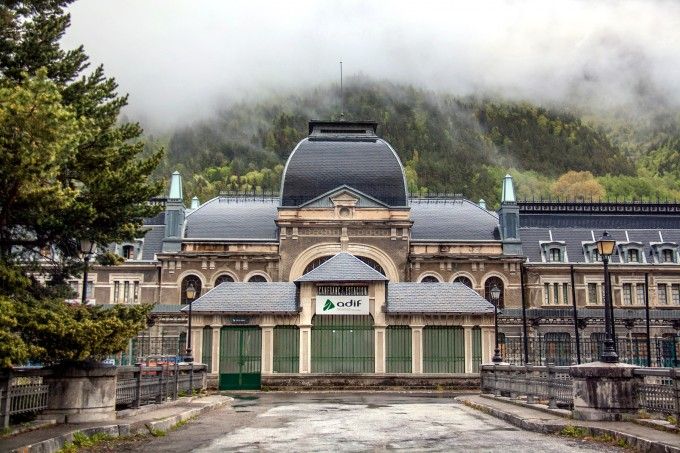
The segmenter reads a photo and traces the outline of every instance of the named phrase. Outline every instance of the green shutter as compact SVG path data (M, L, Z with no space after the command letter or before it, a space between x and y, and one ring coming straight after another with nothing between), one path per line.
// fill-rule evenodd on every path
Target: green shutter
M277 326L274 328L273 349L273 371L279 373L299 373L299 328L296 326Z
M405 326L395 325L393 326L388 326L386 330L386 363L388 373L412 373L412 339L410 326Z
M201 362L207 365L207 370L210 374L212 371L212 342L213 336L212 327L206 326L203 330L202 353Z
M426 326L423 330L423 371L426 373L465 373L464 333L463 328L459 326Z
M472 363L473 369L472 371L476 373L480 371L480 366L482 362L482 343L481 339L482 337L481 332L481 328L478 326L474 326L472 329Z
M312 373L373 373L375 368L374 333L372 316L330 315L317 315L313 317L311 333L312 349L311 363Z

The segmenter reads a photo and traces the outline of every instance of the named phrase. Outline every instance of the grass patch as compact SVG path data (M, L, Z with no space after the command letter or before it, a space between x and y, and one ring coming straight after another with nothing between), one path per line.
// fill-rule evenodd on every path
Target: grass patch
M76 453L81 449L94 447L102 443L110 441L115 439L115 437L107 433L102 432L93 434L92 436L88 436L80 432L74 434L72 442L66 442L59 452L62 453Z
M628 449L630 446L624 438L617 438L607 433L596 436L591 436L590 431L585 428L567 425L559 432L560 435L577 439L596 442L605 444L614 445L619 447Z
M166 431L158 429L150 429L149 431L152 436L155 437L164 437L167 433Z
M587 429L570 425L567 425L561 430L559 434L566 437L570 437L580 439L582 439L589 436L589 432Z

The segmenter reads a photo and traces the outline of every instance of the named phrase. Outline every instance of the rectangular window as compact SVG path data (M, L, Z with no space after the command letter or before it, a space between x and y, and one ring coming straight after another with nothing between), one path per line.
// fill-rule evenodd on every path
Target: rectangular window
M629 283L625 283L622 285L623 305L632 305L632 285Z
M115 281L114 284L113 301L111 302L116 303L120 302L119 301L120 293L120 283L119 281Z
M588 303L593 305L597 305L598 303L598 284L596 283L588 283Z
M663 259L662 262L667 263L672 263L675 261L674 256L674 251L671 249L665 249L662 251L662 255Z
M549 283L545 283L544 286L544 299L545 297L544 303L545 305L549 305L550 303L550 292L551 294L550 288L551 290L550 285Z
M644 305L645 303L645 285L643 284L637 284L636 287L636 298L635 303L638 305Z
M680 305L680 284L673 284L672 286L671 284L671 289L672 303L675 305Z
M569 303L569 285L568 283L564 283L563 286L563 303L566 305L570 304Z
M94 281L90 280L87 281L86 290L86 298L89 299L93 298L94 285Z
M561 249L559 248L551 248L550 251L550 261L553 262L562 262L562 256Z
M635 249L629 249L627 254L628 262L636 263L640 262L639 250Z
M139 282L135 280L134 284L133 303L138 304L139 302Z
M125 281L124 284L124 289L123 300L126 304L130 302L130 283L129 281Z
M559 294L559 286L561 286L557 283L554 283L553 286L553 300L554 304L558 305L560 301Z
M667 305L668 303L667 293L666 286L665 284L659 284L657 287L657 291L658 303L661 305Z
M592 261L593 262L597 262L601 261L598 249L597 248L593 248L591 253Z

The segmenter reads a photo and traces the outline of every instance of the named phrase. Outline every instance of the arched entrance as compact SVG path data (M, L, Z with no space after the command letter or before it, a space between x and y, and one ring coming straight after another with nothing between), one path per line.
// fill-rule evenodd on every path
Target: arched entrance
M315 315L312 319L311 340L312 344L311 369L313 373L373 373L375 369L375 357L373 319L371 315Z

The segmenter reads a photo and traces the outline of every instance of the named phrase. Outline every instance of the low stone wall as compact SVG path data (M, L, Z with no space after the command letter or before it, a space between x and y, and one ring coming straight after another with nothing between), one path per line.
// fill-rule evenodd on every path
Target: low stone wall
M423 390L480 390L480 377L478 373L464 374L280 374L272 374L262 375L262 390L363 390L368 389L383 390L396 389Z

